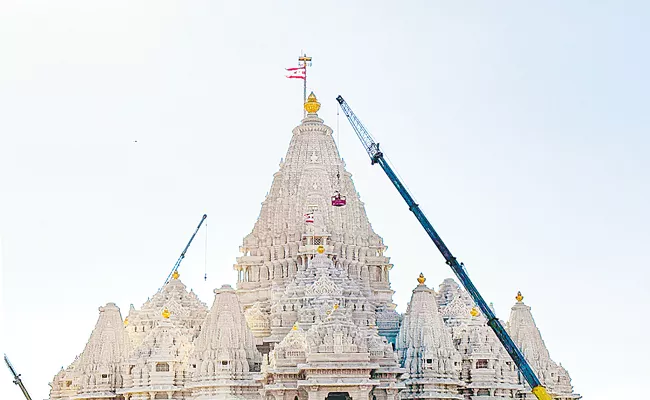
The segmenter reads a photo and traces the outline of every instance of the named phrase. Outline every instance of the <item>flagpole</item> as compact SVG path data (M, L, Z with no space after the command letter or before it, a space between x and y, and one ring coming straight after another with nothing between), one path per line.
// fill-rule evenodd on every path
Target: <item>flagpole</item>
M303 89L303 113L305 118L306 116L306 110L304 110L304 104L306 103L307 97L306 93L307 89L307 71L308 63L311 64L312 58L313 57L307 56L304 52L303 55L299 57L298 61L303 63L302 64L305 70L304 84Z

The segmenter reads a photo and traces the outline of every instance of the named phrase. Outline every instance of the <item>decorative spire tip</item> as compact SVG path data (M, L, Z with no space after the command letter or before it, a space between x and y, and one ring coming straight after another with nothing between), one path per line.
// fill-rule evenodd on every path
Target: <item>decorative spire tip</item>
M471 316L474 317L478 316L479 314L479 312L476 307L473 307L470 312Z
M424 284L426 280L425 275L424 277L423 273L420 273L418 278L417 279L417 280L420 285L424 285Z
M310 114L314 114L318 112L320 108L320 104L317 100L316 96L312 91L311 93L308 97L306 102L304 105L304 109Z
M166 307L162 312L161 314L163 318L168 319L170 317L171 313Z
M174 279L178 279L180 275L178 271L176 270L175 270L172 275L173 280Z
M522 302L523 298L524 298L522 294L521 295L521 291L518 291L516 298L516 299L518 302Z
M318 245L317 251L319 254L323 254L325 250L325 249L321 244L319 247Z

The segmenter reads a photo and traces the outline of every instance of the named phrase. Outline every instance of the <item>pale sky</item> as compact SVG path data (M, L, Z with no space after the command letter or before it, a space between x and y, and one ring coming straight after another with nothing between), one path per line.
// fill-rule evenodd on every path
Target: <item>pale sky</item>
M82 351L97 319L99 306L115 301L125 316L131 303L138 307L161 286L203 213L208 213L207 260L205 230L199 234L180 270L182 280L211 306L214 288L237 280L232 268L243 237L250 232L301 113L302 82L285 78L284 68L295 66L301 49L314 57L308 85L323 103L319 115L336 130L336 95L342 94L384 150L452 252L465 264L477 287L505 322L518 289L522 291L554 360L568 368L576 391L587 400L629 399L647 391L648 362L650 237L649 81L649 4L643 1L445 2L421 1L236 2L204 1L2 1L0 7L0 202L1 271L0 346L17 367L34 399L46 399L52 377ZM452 273L379 167L372 166L347 121L340 115L340 148L376 232L383 237L394 266L391 278L398 310L403 312L421 270L433 288ZM0 370L2 400L23 400L4 365Z

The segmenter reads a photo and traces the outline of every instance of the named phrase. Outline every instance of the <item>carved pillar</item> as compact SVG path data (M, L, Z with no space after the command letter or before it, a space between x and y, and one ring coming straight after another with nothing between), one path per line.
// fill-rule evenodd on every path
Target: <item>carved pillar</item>
M354 392L350 392L350 397L351 395L352 400L369 400L369 394L372 388L373 387L369 387L361 386L358 390Z
M326 397L326 395L320 392L318 386L314 386L316 387L310 387L307 392L308 394L308 400L324 400Z

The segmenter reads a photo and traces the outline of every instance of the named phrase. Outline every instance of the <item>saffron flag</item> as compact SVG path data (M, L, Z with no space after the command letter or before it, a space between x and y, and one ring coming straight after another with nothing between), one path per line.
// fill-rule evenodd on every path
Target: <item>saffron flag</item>
M301 79L305 80L306 78L306 69L305 65L300 67L290 68L285 69L291 74L285 76L288 78L293 79Z

